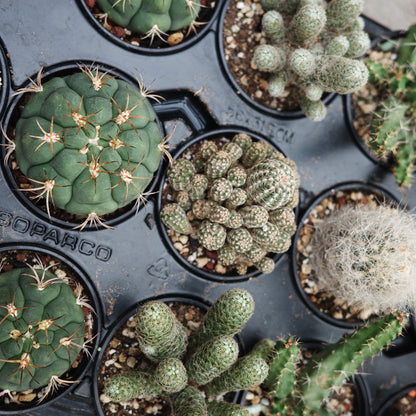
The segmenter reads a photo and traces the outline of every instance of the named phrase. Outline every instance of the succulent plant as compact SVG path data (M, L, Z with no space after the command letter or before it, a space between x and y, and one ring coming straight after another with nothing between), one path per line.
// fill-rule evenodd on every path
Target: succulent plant
M160 162L163 145L159 128L155 120L155 114L146 97L148 93L140 81L138 88L105 72L100 72L98 67L80 67L81 71L66 76L53 78L43 84L33 85L21 91L32 92L17 121L14 148L18 165L34 186L38 199L45 198L47 211L50 217L50 202L69 213L86 218L85 222L77 228L82 228L87 224L100 222L100 216L110 213L135 200L139 203Z
M253 59L258 70L271 73L268 90L270 95L276 97L285 96L288 85L296 90L300 106L307 117L314 121L321 121L326 116L326 109L321 99L323 92L331 92L345 94L360 88L367 83L368 73L366 66L356 58L364 54L370 45L369 37L363 30L364 22L359 16L363 8L363 0L332 0L328 2L320 0L313 1L303 0L290 1L262 0L261 3L265 13L262 20L262 28L268 43L261 44L254 50Z
M310 244L311 248L310 265L315 272L318 288L344 300L346 304L379 313L413 306L416 294L416 282L414 276L416 265L416 219L413 213L392 206L380 205L374 208L365 205L356 207L343 206L316 224Z
M264 273L272 273L274 266L273 260L267 257L267 253L283 253L290 247L291 239L296 227L293 209L298 203L299 178L295 164L273 148L265 141L253 141L250 136L240 133L225 143L210 141L203 142L193 160L181 158L175 160L167 173L168 181L173 191L174 200L162 208L160 215L162 222L170 229L181 234L195 234L201 246L210 251L217 251L219 262L226 266L235 267L239 273L245 274L248 266L253 265ZM191 222L188 217L191 215L196 219ZM183 203L189 199L191 206ZM184 192L188 193L189 198L184 197Z
M136 33L143 34L152 39L156 36L162 39L166 32L171 31L176 31L188 27L193 28L201 7L200 0L101 0L97 0L98 5L108 18L120 26L124 27Z
M336 343L327 345L324 349L312 355L306 365L300 367L300 345L291 337L285 340L279 340L275 343L270 340L263 340L253 348L252 354L262 356L269 364L270 369L264 385L270 392L272 399L272 413L284 416L307 416L315 413L325 415L330 415L322 407L322 401L328 398L333 388L341 385L345 379L352 377L357 369L368 359L373 357L392 341L400 335L407 321L403 314L399 312L394 312L364 326L352 333L346 334Z
M14 269L0 274L0 343L1 347L0 360L0 389L4 392L21 392L31 389L45 388L42 400L59 385L68 385L78 381L64 380L61 376L68 371L83 350L87 352L87 345L84 310L84 299L77 296L69 285L50 271L39 261L38 265Z
M176 338L171 335L177 326L183 329L176 332L183 332L184 329L167 306L161 302L153 301L144 304L137 314L137 333L142 352L155 363L153 367L145 370L136 370L123 374L117 374L105 380L105 393L112 401L123 401L135 398L150 398L160 395L168 397L172 407L172 414L180 416L214 416L220 414L234 416L246 416L247 412L240 406L222 402L217 395L226 391L234 391L255 386L261 383L268 374L268 366L265 360L258 355L248 354L238 360L239 346L233 336L241 330L254 311L254 301L249 293L240 289L233 289L220 296L207 312L199 330L191 336L187 351L182 361L177 357L182 355L187 344L186 340ZM161 345L165 347L152 349L149 345ZM157 358L154 350L158 351Z
M376 87L385 98L379 103L373 114L370 136L370 146L381 157L393 156L394 173L398 184L403 187L410 187L416 156L415 149L416 127L416 72L415 68L416 62L416 25L412 25L409 29L406 37L399 41L396 59L391 61L391 65L384 64L373 60L367 60L367 65L369 72L369 83ZM390 40L381 45L383 50L390 50L395 45Z

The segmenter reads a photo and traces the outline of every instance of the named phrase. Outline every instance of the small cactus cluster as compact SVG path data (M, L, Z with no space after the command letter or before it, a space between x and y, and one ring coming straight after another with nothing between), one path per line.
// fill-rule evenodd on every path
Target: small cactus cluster
M326 108L321 99L324 92L346 94L358 89L367 83L368 73L366 66L356 58L364 54L370 46L369 36L363 31L364 21L359 16L363 9L363 0L332 0L328 2L321 0L260 0L265 13L262 19L262 29L268 41L254 50L253 60L258 70L271 74L268 87L269 94L274 97L285 97L289 84L296 89L300 107L307 117L314 121L321 121L326 116Z
M226 292L218 298L206 314L198 330L188 337L185 329L165 303L157 301L151 301L144 304L137 313L136 333L141 351L154 365L144 370L136 370L111 376L106 379L104 389L105 395L115 402L122 402L136 398L149 399L159 396L167 398L171 405L172 415L183 416L249 416L248 412L242 406L222 401L219 396L229 391L235 391L260 385L267 376L268 366L265 360L257 355L251 353L239 358L239 347L235 337L254 312L254 301L249 293L240 289L234 289Z
M76 295L67 282L53 273L38 259L37 264L22 268L17 268L0 273L0 388L2 395L8 392L13 401L17 401L11 392L22 392L43 387L41 400L60 386L67 386L78 381L62 378L84 350L88 354L85 316L83 307L91 308L83 297Z
M330 415L323 406L323 401L329 397L334 387L340 386L347 379L353 376L357 369L369 358L373 357L392 341L400 335L408 320L401 312L394 312L362 327L352 333L344 335L337 343L329 344L322 350L312 355L305 366L301 364L301 354L302 346L292 337L274 342L267 339L262 340L253 347L252 353L264 358L269 363L269 373L263 384L264 388L269 391L272 399L271 410L273 415L288 416L309 416L313 414Z
M369 72L369 84L374 86L380 91L380 95L386 97L378 105L373 114L370 136L370 144L372 149L381 157L393 156L394 172L397 183L403 187L410 187L416 156L415 150L416 128L416 24L409 28L407 36L399 41L396 59L392 59L390 65L372 60L366 62ZM387 41L382 49L394 46L393 42Z
M284 253L290 246L292 236L296 228L293 209L298 203L299 176L294 162L272 148L266 141L253 141L248 134L240 133L223 145L212 140L203 142L192 161L185 158L176 159L167 173L168 181L174 192L174 202L166 204L162 209L160 215L162 221L169 228L181 234L196 234L199 244L207 250L217 252L218 262L231 269L235 267L240 275L246 274L249 266L253 265L263 273L271 273L274 268L274 261L265 254L270 253ZM191 222L188 217L195 219Z
M348 306L355 306L378 313L413 307L416 296L416 280L414 274L416 267L416 219L413 213L382 204L375 207L363 206L343 206L315 224L310 246L310 265L315 272L317 288L343 300Z
M31 92L30 98L25 105L17 122L14 142L9 141L9 152L15 150L17 163L22 172L35 187L28 189L37 192L36 199L45 199L47 212L50 218L50 203L66 212L85 218L85 222L77 228L83 228L88 222L98 224L100 216L111 213L133 201L139 204L146 188L159 166L161 155L164 150L160 130L155 120L155 114L146 97L148 92L139 81L139 88L105 72L100 72L98 67L79 66L81 70L69 75L53 78L41 85L41 70L37 82L19 92Z
M187 27L191 30L195 30L197 24L196 20L201 8L201 0L97 0L98 5L108 18L120 26L128 29L135 33L141 34L151 38L151 43L156 35L161 39L170 31L177 31Z

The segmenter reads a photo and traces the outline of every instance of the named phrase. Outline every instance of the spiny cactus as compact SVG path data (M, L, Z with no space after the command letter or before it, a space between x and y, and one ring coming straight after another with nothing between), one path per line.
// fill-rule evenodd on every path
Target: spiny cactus
M416 156L415 150L416 126L416 72L415 68L416 62L416 24L409 28L407 36L400 41L397 50L397 58L391 61L391 66L370 60L366 63L369 70L369 83L375 86L382 96L387 97L379 103L374 113L370 134L370 144L372 149L381 157L393 156L394 173L398 184L403 187L410 187ZM392 45L391 41L386 45Z
M166 305L157 301L148 302L137 312L137 333L142 351L147 357L156 362L153 367L145 370L136 370L123 374L117 374L105 380L105 393L112 401L124 401L136 398L148 399L159 395L167 397L171 404L173 415L188 416L216 416L222 409L224 416L246 416L247 412L241 406L223 403L218 396L226 391L234 391L256 386L264 380L269 369L265 360L258 355L248 354L238 360L239 346L233 336L239 332L251 316L254 309L254 301L249 293L240 289L234 289L225 293L217 299L207 313L198 331L191 336L187 352L182 362L178 357L177 351L182 351L187 344L182 338L176 339L171 335L176 326L183 328ZM162 345L170 349L156 347L152 349L149 345ZM157 348L158 354L153 353Z
M255 50L253 56L254 63L258 70L272 74L269 80L269 95L283 98L289 85L296 89L300 107L308 118L314 121L321 121L326 116L326 109L321 99L323 92L332 92L344 94L357 90L366 84L368 76L367 68L361 61L354 59L364 54L370 45L369 37L363 30L363 21L359 16L363 8L363 0L332 0L328 2L320 0L313 1L303 0L261 0L262 7L267 12L263 15L262 28L268 43L259 45Z
M17 268L0 274L0 343L1 347L0 360L0 390L11 392L21 392L46 386L44 394L41 400L60 385L68 385L76 381L64 380L61 376L71 368L74 362L83 350L87 351L87 343L83 302L65 281L54 274L38 260L39 264L22 268Z
M50 203L70 213L86 218L85 222L77 228L82 228L87 224L100 222L100 216L110 213L135 200L139 203L147 186L158 168L163 148L160 131L155 121L155 114L146 97L147 93L140 82L140 89L105 72L100 72L98 67L80 67L81 71L61 77L55 77L41 85L32 86L24 90L32 93L16 124L15 145L16 159L21 170L34 186L38 199L46 199L47 212L50 217Z
M352 333L346 334L335 344L329 344L321 351L313 354L305 366L300 366L300 346L291 336L286 340L278 340L275 344L271 341L262 340L260 346L253 347L253 353L262 356L269 364L270 369L264 385L270 392L272 399L272 413L284 416L306 416L314 413L321 414L327 414L322 407L322 401L328 398L333 388L341 385L345 379L352 377L357 369L363 364L366 359L373 357L392 341L400 335L407 321L401 312L394 312L364 326Z
M200 11L201 5L201 0L101 0L97 0L98 5L108 18L120 26L124 27L136 33L143 34L152 39L156 36L162 39L166 32L171 31L176 31L189 26L191 31L196 25L196 20Z
M174 202L168 204L163 207L160 214L162 222L169 228L181 234L196 234L200 245L210 251L217 251L219 262L231 268L235 267L239 273L245 274L248 266L253 265L264 273L272 273L274 266L273 261L266 256L268 252L283 253L289 248L296 227L293 209L298 203L299 178L295 164L273 148L265 141L254 141L248 134L236 134L231 141L223 142L206 141L202 143L193 160L178 158L167 172L168 181L173 191ZM182 201L188 201L183 192L188 192L191 208ZM191 222L188 218L189 214L197 218Z
M416 220L414 214L395 207L382 205L372 208L364 205L357 207L345 206L335 211L316 225L311 241L311 250L310 263L315 272L318 288L343 299L350 306L356 305L362 308L377 312L382 312L414 306L416 291L416 282L414 276L416 265Z

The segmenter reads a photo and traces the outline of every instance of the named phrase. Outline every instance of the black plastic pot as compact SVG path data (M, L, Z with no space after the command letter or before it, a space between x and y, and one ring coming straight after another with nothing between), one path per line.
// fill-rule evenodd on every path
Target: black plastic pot
M92 387L93 391L94 401L96 411L99 416L105 416L100 401L100 393L98 383L99 376L103 363L103 359L109 344L119 329L125 325L128 320L135 315L142 305L149 301L156 300L167 303L172 302L178 302L194 306L206 312L209 309L210 305L202 300L192 296L188 296L181 294L171 294L169 295L163 295L141 301L127 311L125 313L108 332L105 337L105 338L100 347L100 352L97 358L94 370ZM240 354L244 353L244 345L240 335L237 334L236 339L239 345L240 350ZM236 392L233 396L233 402L237 402L242 392Z
M0 415L12 415L31 412L38 409L43 409L57 401L77 388L85 377L91 365L97 354L99 347L100 337L100 333L102 326L102 305L95 288L86 274L79 266L73 263L70 259L58 252L38 245L26 244L0 244L0 258L11 251L24 251L41 255L47 255L58 261L68 269L77 282L81 284L92 308L92 341L85 345L89 345L89 353L84 352L81 361L77 367L71 369L60 378L72 381L77 380L80 382L60 386L56 391L51 393L40 403L35 400L25 403L18 404L11 402L7 405L0 405ZM15 266L17 268L26 266L16 261Z
M10 86L10 75L8 65L7 53L5 50L2 40L0 38L0 77L1 81L0 90L0 118L1 118L5 110L7 103L8 93Z
M220 0L217 0L213 10L204 8L201 9L199 16L204 25L196 34L192 33L189 37L185 37L183 41L176 45L171 46L165 43L158 47L145 47L133 44L123 40L104 27L93 14L87 5L85 0L77 0L78 5L89 22L91 24L105 37L117 45L131 52L158 56L176 53L190 47L199 41L202 37L208 33L219 12Z
M297 247L298 242L302 228L312 210L321 202L326 198L337 193L339 191L361 191L367 193L372 193L386 199L388 201L392 201L398 203L397 199L387 190L373 184L356 182L351 182L336 185L323 191L317 196L310 203L299 222L299 226L295 234L294 241L291 251L292 269L292 276L297 289L297 291L302 300L309 309L321 319L331 324L332 325L347 329L352 329L359 325L363 325L365 321L352 322L348 322L336 319L320 310L311 300L310 298L304 290L299 277L297 263L297 256L298 252Z
M193 274L205 279L225 283L234 283L246 280L261 275L260 271L252 266L245 275L239 275L235 272L223 275L214 271L210 272L197 267L186 260L178 251L174 246L168 235L167 230L162 222L158 220L157 224L161 237L169 252L183 267L187 269ZM269 144L276 150L282 152L282 150L267 138L262 136L257 133L236 127L230 127L228 128L222 128L206 132L191 139L177 149L172 156L174 160L178 159L187 149L198 142L206 140L216 139L224 137L230 140L235 134L242 133L250 135L254 140L265 141ZM166 182L166 175L161 180L161 182L157 200L155 216L157 219L160 212L163 207L162 202L162 196L163 188ZM275 263L275 267L278 267L279 262L283 258L283 254L273 254L271 257Z
M286 119L294 119L306 117L304 113L301 109L290 111L280 111L261 104L249 96L239 84L229 69L225 56L223 38L225 16L226 16L231 0L226 0L223 5L219 21L219 27L217 35L217 45L221 59L221 67L235 91L240 96L251 106L261 113L274 117ZM325 93L322 99L323 103L327 106L331 103L337 94L333 93Z
M410 392L416 390L416 384L414 384L405 387L401 389L386 400L382 405L377 411L374 416L404 416L406 415L401 415L399 411L391 409L391 407L396 401L405 396Z
M35 215L54 225L64 229L75 229L82 223L83 219L76 222L72 220L74 216L62 210L57 211L60 213L59 217L53 215L49 218L47 211L31 200L30 193L21 191L13 173L9 166L2 163L1 167L4 171L4 175L8 183L11 190L15 192L16 197ZM97 67L102 71L125 81L133 85L138 84L135 79L123 71L98 62L84 61L70 61L48 67L43 69L42 74L42 84L53 78L65 76L80 71L80 66ZM139 206L132 202L121 209L106 215L105 226L114 227L136 214L144 206L141 202ZM4 127L5 131L13 131L19 118L22 106L24 105L25 95L18 95L12 99L4 120ZM151 181L145 191L150 193L154 190L164 162L162 158L158 169L155 173ZM105 228L102 224L87 224L83 229L86 231L92 231ZM2 146L0 150L3 160L5 160L7 152L6 143L6 139L2 136ZM163 136L164 129L157 117L156 122L158 123ZM26 88L29 84L29 80L22 86ZM36 80L36 74L29 78ZM153 100L148 100L151 104Z

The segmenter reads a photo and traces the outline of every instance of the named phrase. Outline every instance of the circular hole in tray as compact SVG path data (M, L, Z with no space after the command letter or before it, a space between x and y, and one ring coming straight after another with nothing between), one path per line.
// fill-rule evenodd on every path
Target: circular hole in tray
M302 300L309 309L321 319L337 327L352 329L363 324L369 319L376 318L376 313L360 319L361 310L346 307L333 296L325 292L313 292L315 286L314 277L314 272L308 265L307 255L305 256L310 238L311 232L307 236L304 230L313 232L313 215L329 215L330 211L335 209L339 206L350 203L355 205L372 203L377 204L386 201L399 204L396 198L388 191L376 185L360 182L349 182L338 184L324 191L314 198L299 221L299 225L294 237L294 241L291 249L292 277ZM305 292L306 288L310 293Z
M72 381L79 380L80 382L68 383L59 387L38 404L38 400L44 393L46 388L44 387L27 392L12 394L21 400L21 404L14 403L6 393L0 397L0 414L14 415L44 408L78 387L86 374L98 350L99 342L98 338L102 323L102 306L93 286L84 272L76 265L66 257L54 251L36 245L24 244L0 244L0 259L4 272L17 268L26 268L28 263L33 266L39 265L39 260L44 267L52 266L47 270L60 276L68 277L70 286L76 291L77 284L82 285L82 292L77 293L82 305L85 316L86 330L85 339L91 339L85 346L89 345L88 352L84 352L78 357L70 370L60 376L60 379Z
M182 51L196 43L206 35L209 31L218 14L221 0L203 0L200 2L206 6L201 8L197 22L203 23L195 27L196 33L192 29L186 28L176 31L168 32L167 35L183 36L183 40L179 43L172 45L162 41L155 35L152 45L149 44L149 39L144 39L143 35L127 32L122 27L118 26L109 20L107 20L108 30L104 25L104 17L99 17L100 13L99 7L93 2L87 2L95 4L92 7L88 6L86 0L77 0L78 5L83 12L89 22L105 37L117 45L130 51L143 54L154 55L165 55ZM144 46L139 46L141 41Z
M195 257L199 246L198 241L190 238L185 244L189 245L190 249L189 254L184 252L183 256L174 245L170 236L168 230L160 220L160 212L163 206L164 202L166 186L166 174L161 180L161 184L160 191L158 195L157 204L155 204L155 216L158 220L156 221L162 240L170 254L185 268L193 274L205 279L212 281L217 281L225 283L232 283L244 281L261 275L261 272L253 266L249 268L246 274L242 275L237 274L235 270L226 271L222 274L212 269L212 271L207 268L201 268L197 266L197 259L203 257L207 257L212 264L216 263L215 255L203 249L204 254L189 262L187 258L192 249ZM235 134L244 133L249 135L255 141L265 141L276 150L283 153L273 142L253 132L236 127L228 127L204 133L192 139L183 146L177 149L173 155L174 160L178 159L186 151L201 142L211 140L230 140ZM285 253L276 254L271 252L267 257L272 258L275 264L277 268ZM294 212L297 214L297 207Z
M54 206L51 200L49 204L51 217L48 213L45 198L37 198L37 192L25 192L20 189L35 188L20 170L16 160L14 151L9 154L7 146L8 139L2 136L3 145L0 150L4 161L1 165L10 188L22 204L32 213L45 221L65 229L74 229L78 227L85 221L84 217L69 213L64 210ZM80 71L80 65L94 68L98 67L101 72L108 72L109 76L114 76L134 85L136 81L125 73L101 63L80 61L81 62L67 62L47 68L43 71L42 84L52 78L65 76ZM100 217L104 225L90 223L81 228L86 231L93 231L115 226L132 217L143 207L144 203L138 200L131 202L125 206L113 212ZM15 127L23 106L30 95L26 93L14 98L6 113L4 128L8 138L13 142L15 133ZM158 180L163 163L163 157L158 167L144 193L152 193ZM163 128L156 115L156 121L163 135ZM30 78L36 80L36 74ZM23 87L29 86L28 81Z
M140 361L150 364L149 360L143 357L135 337L134 316L142 305L149 301L155 300L164 302L171 307L179 321L190 331L195 329L194 325L199 323L211 305L195 297L182 294L172 294L159 296L139 302L124 313L122 318L116 322L106 335L96 361L93 378L93 391L95 407L98 415L102 416L116 414L125 414L117 412L128 411L139 414L145 414L144 408L154 406L158 408L157 415L170 416L170 405L165 399L157 399L149 401L141 400L131 400L120 405L116 403L102 403L104 376L141 368ZM226 397L227 401L237 402L241 392L229 393ZM240 353L244 352L244 347L241 337L237 334L236 339L239 345ZM118 365L109 370L103 369L103 365L112 366L114 362Z
M238 0L226 0L220 15L220 22L217 36L217 40L221 64L222 68L235 91L250 105L258 111L269 116L286 119L293 119L306 117L294 99L289 103L286 104L290 109L285 108L286 103L268 96L267 87L255 88L256 85L262 85L263 73L251 67L252 54L256 46L260 44L260 40L252 40L247 32L254 31L253 38L261 33L261 16L254 4L257 3L260 8L259 0L252 4L253 8L249 11L247 16L243 14L242 10L236 7ZM338 94L333 93L324 93L322 100L327 107ZM234 31L232 29L238 20L239 29ZM227 59L226 55L226 51L230 51L234 54ZM224 43L230 43L235 42L232 48L224 45ZM262 92L261 98L256 97L256 92ZM239 16L234 16L234 9ZM239 36L244 36L240 40ZM267 99L263 98L267 94ZM279 105L282 109L278 109Z

